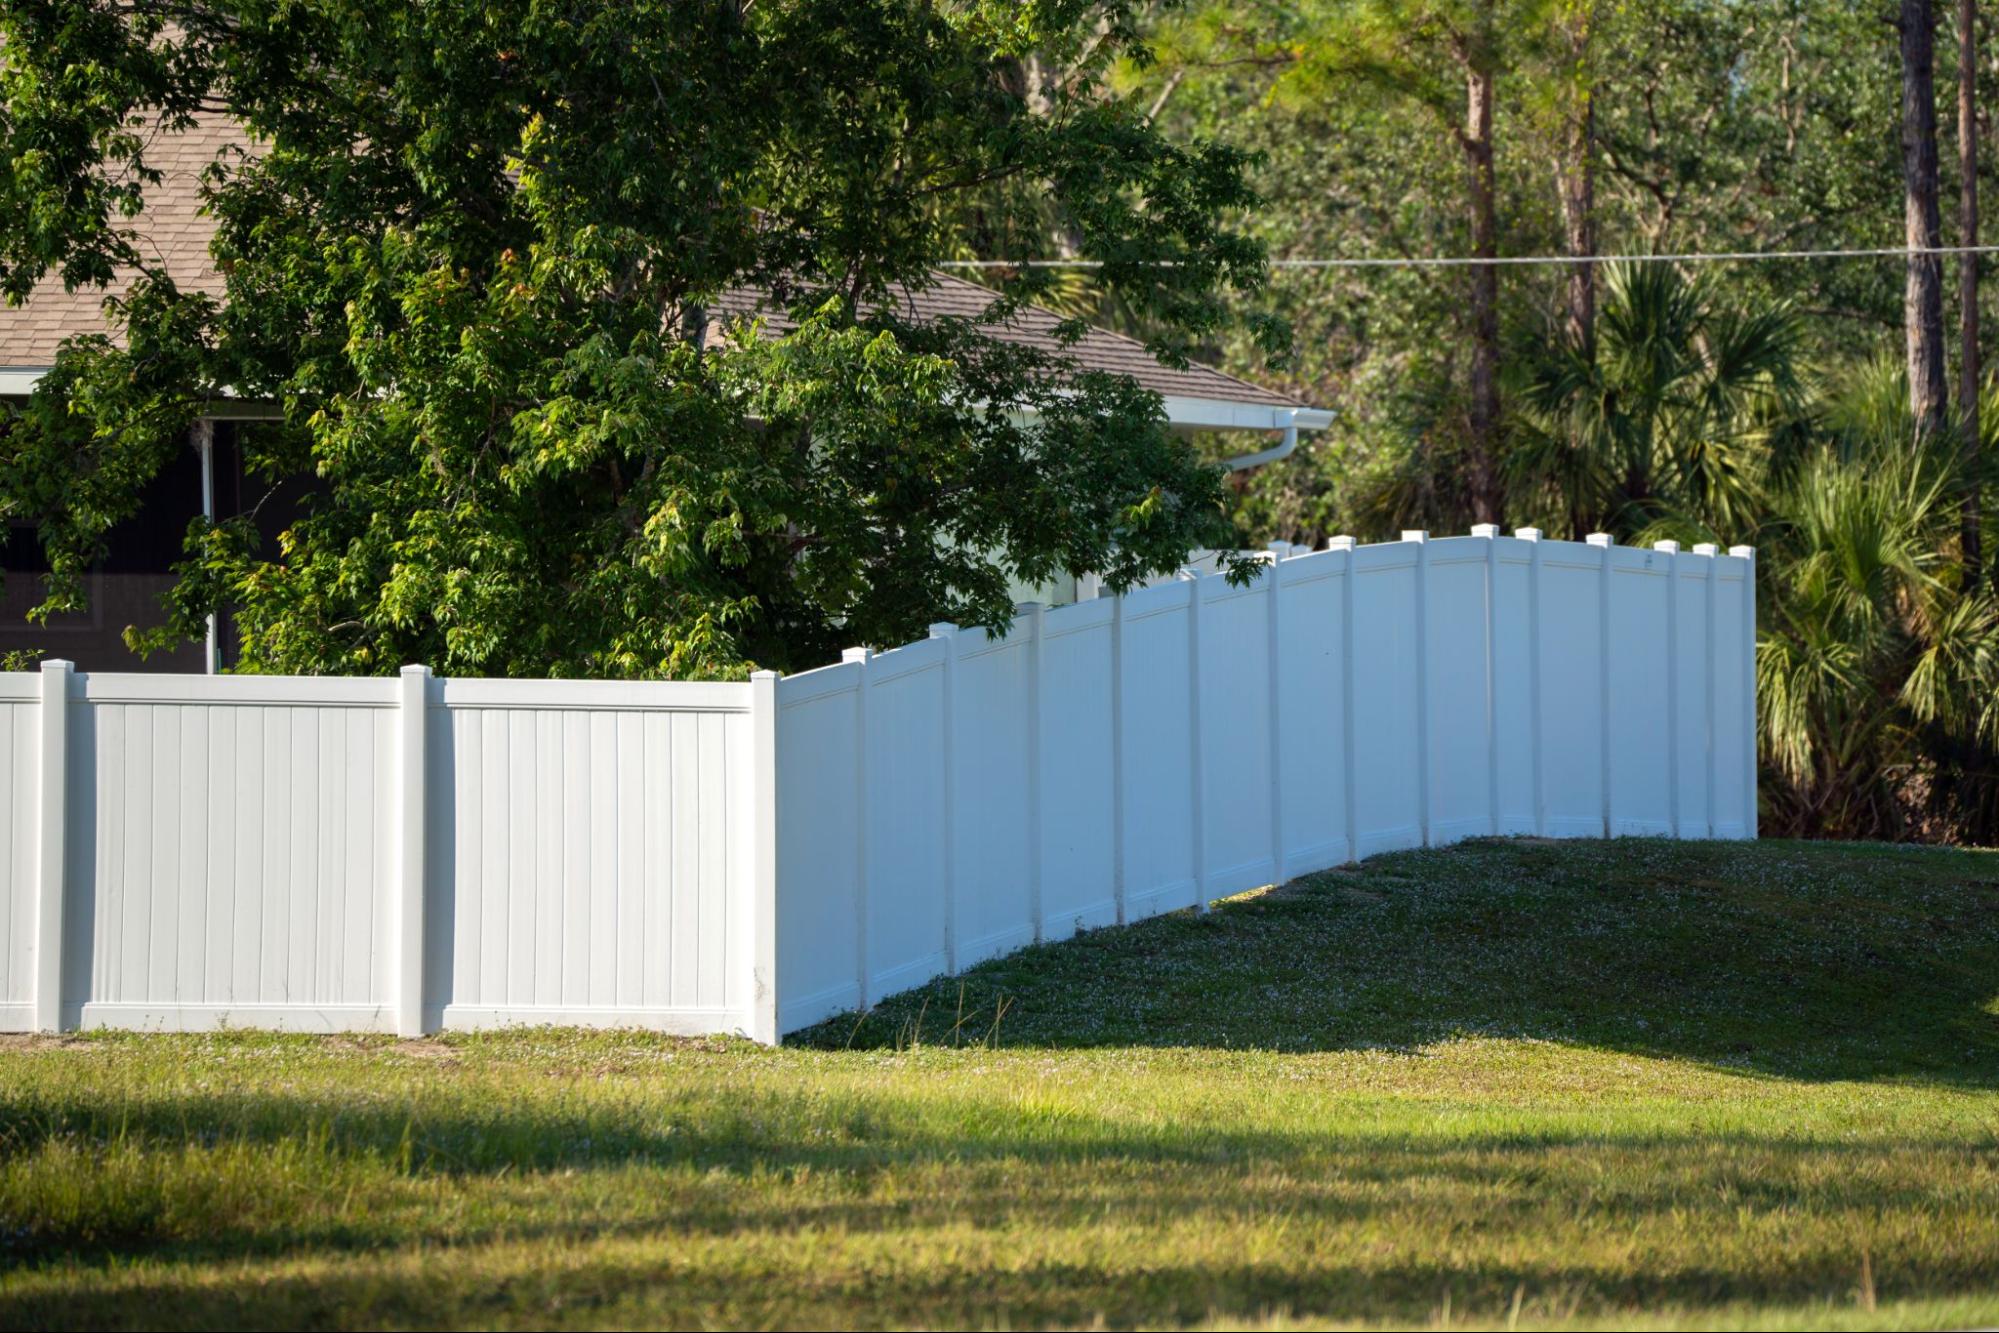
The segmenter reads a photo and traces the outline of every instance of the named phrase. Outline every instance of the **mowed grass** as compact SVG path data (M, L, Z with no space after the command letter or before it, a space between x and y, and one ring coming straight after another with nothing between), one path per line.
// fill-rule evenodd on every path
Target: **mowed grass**
M417 1042L255 1036L23 1038L0 1050L0 1326L1057 1326L1958 1326L1999 1319L1999 855L1857 846L1489 842L1387 857L1215 907L1037 948L827 1024L784 1048L544 1030Z

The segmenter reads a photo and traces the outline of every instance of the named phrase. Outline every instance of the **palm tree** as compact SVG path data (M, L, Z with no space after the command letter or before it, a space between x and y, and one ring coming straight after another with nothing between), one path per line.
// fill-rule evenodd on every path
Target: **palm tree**
M1848 376L1821 407L1819 440L1788 474L1771 473L1762 498L1764 517L1757 529L1760 633L1757 662L1772 827L1812 835L1906 836L1933 832L1988 842L1999 823L1999 603L1969 580L1954 548L1965 457L1955 440L1925 434L1912 422L1905 369L1898 358L1885 358Z
M1515 437L1507 459L1515 506L1573 534L1602 529L1628 538L1668 512L1692 518L1709 530L1740 529L1750 513L1757 469L1800 418L1804 396L1795 363L1799 329L1793 314L1784 305L1747 309L1728 303L1705 277L1688 278L1667 264L1609 265L1596 330L1595 356L1561 326L1535 331L1536 346L1513 359L1525 368L1516 388Z

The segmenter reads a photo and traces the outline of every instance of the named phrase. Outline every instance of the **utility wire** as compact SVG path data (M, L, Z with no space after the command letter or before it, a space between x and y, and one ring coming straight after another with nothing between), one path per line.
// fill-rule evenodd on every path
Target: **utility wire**
M1329 269L1515 266L1572 266L1583 264L1640 263L1698 263L1901 257L1999 253L1999 243L1973 246L1857 249L1840 249L1572 256L1440 257L1271 259L1267 262L1272 269ZM1021 269L1102 269L1106 262L1099 260L1034 259L1030 260L975 260L945 261L934 264L933 268L988 270ZM1150 266L1175 267L1178 261L1151 261Z

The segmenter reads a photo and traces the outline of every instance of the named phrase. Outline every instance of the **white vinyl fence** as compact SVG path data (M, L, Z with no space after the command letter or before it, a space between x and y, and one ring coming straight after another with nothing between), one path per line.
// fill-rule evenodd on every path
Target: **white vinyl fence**
M745 684L444 680L412 667L393 680L76 674L62 664L0 677L0 1029L266 1027L414 1032L513 1023L640 1025L687 1033L742 1031L763 1041L1031 942L1168 911L1377 852L1491 834L1755 836L1752 553L1553 542L1486 529L1469 538L1353 546L1278 558L1247 587L1198 576L1052 610L1026 606L1009 637L939 625L928 640L784 679L763 672Z

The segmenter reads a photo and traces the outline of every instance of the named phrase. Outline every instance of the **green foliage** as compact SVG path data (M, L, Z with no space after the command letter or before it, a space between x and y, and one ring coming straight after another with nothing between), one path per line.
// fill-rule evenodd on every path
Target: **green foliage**
M1760 511L1754 489L1773 444L1804 412L1805 390L1796 362L1800 336L1798 319L1786 304L1744 307L1726 300L1719 284L1706 274L1688 278L1665 264L1619 264L1604 269L1593 356L1550 328L1516 351L1514 442L1508 460L1516 509L1558 532L1637 532L1667 509L1697 517L1708 533L1744 533Z
M0 128L10 165L0 212L0 285L17 296L46 272L83 285L149 261L119 222L145 194L153 134L222 107L250 140L212 165L206 193L228 296L220 303L142 283L157 338L121 317L120 340L71 345L29 410L5 421L0 517L38 522L57 574L47 611L75 605L76 583L202 396L224 392L281 403L288 425L252 459L265 477L310 473L319 485L275 550L261 549L248 519L193 531L165 640L228 605L250 670L378 672L412 660L464 675L697 676L821 662L840 641L899 642L940 618L1005 625L1008 581L1097 568L1117 587L1224 535L1218 474L1167 432L1157 397L994 339L991 324L1039 286L1025 278L999 293L987 317L920 329L897 318L894 297L970 234L1020 249L1053 208L1169 361L1229 323L1229 297L1261 282L1262 250L1228 224L1253 199L1237 149L1167 139L1098 78L1113 59L1144 60L1126 3L650 3L583 12L537 0L411 6L379 0L152 5L136 23L110 3L49 0L0 13ZM770 293L773 339L714 315L717 298L749 286ZM1030 109L1009 75L1029 53L1053 53L1067 72ZM1283 328L1256 318L1252 334L1277 351Z

